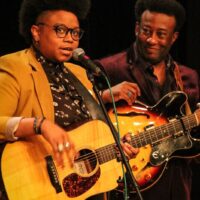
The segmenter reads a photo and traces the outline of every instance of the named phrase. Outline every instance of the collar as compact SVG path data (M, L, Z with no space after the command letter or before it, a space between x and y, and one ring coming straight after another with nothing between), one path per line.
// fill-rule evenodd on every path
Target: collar
M42 66L42 67L48 71L54 71L58 69L61 69L63 67L63 63L55 62L48 59L43 56L41 52L33 46L33 50L35 54L35 56L37 60Z
M127 52L127 61L132 67L135 62L137 66L143 68L145 70L147 70L152 69L153 65L151 63L147 62L140 56L139 55L136 44L136 42L134 42L130 47ZM170 54L168 54L165 60L166 65L168 70L173 71L174 71L175 66L174 61Z

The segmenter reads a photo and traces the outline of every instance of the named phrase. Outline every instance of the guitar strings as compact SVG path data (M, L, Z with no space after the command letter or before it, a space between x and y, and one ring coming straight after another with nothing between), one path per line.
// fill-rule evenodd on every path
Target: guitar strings
M159 126L157 126L152 129L145 131L142 132L136 135L132 136L132 140L131 144L135 144L134 147L140 147L144 146L148 144L153 144L154 140L157 142L172 136L171 132L175 131L175 133L179 132L183 130L180 120L178 120ZM89 163L93 164L99 161L99 165L105 162L106 161L116 158L117 150L114 148L115 144L111 144L104 147L102 147L93 152L93 151L89 153L82 155L73 161L78 162L82 162L89 161ZM185 124L187 119L189 121L188 122L194 121L194 125L195 123L194 116L193 115L189 116L183 117ZM191 128L190 123L189 123L188 128ZM158 131L158 135L157 133L156 131ZM157 130L160 129L160 131Z

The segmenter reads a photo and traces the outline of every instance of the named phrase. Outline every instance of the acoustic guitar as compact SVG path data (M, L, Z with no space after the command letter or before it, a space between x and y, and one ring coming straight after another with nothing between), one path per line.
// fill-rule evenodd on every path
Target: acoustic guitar
M6 191L10 200L66 200L82 200L99 193L111 190L118 186L117 180L122 174L121 163L117 161L116 157L115 143L109 128L105 123L99 120L93 120L69 132L71 137L74 142L79 153L79 157L75 159L72 168L68 163L67 155L64 161L66 166L60 168L54 161L52 150L50 146L42 136L33 136L26 139L7 144L4 149L1 162L2 176ZM135 147L139 147L140 151L136 158L130 161L132 166L134 176L141 187L146 188L150 187L158 178L163 165L176 150L185 149L191 149L193 145L189 132L194 127L199 126L200 114L199 109L193 114L168 121L163 117L152 113L146 109L133 106L131 112L126 112L123 107L123 113L119 109L117 114L128 115L127 123L124 128L124 133L129 132L133 132L130 143ZM185 95L182 93L171 93L163 98L154 108L157 109L163 103L173 105L177 100L180 104L180 99L184 99ZM139 119L141 126L144 130L140 131L140 126L136 119ZM148 124L156 126L151 128ZM139 130L138 132L132 130Z

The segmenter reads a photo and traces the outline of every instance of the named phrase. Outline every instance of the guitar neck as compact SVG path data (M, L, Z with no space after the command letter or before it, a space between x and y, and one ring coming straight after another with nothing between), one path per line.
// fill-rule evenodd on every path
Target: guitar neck
M200 110L198 110L193 114L191 114L183 117L179 119L175 119L166 124L160 126L149 128L150 129L144 131L139 134L132 136L131 137L131 141L130 143L133 147L138 148L142 147L149 144L153 145L153 144L161 141L164 139L171 137L178 136L184 134L185 131L188 131L195 127L199 125L200 114ZM101 164L102 164L116 158L116 156L115 143L96 149L96 154L100 165Z
M195 127L199 125L200 114L200 110L198 110L193 114L191 114L183 117L179 119L175 119L172 121L166 124L159 126L150 128L139 134L132 136L131 143L131 145L137 148L150 144L152 145L155 143L162 141L162 140L167 138L176 136L184 134L185 131L188 131Z

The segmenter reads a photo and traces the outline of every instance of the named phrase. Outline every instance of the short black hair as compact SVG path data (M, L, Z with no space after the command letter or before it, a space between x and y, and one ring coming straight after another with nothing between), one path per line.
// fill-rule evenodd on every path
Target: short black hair
M152 12L163 13L170 16L174 16L176 20L176 24L175 31L179 31L183 25L185 21L185 16L186 16L184 7L178 2L175 0L137 0L136 4L135 5L135 16L137 21L140 22L142 14L145 10L148 10Z
M79 20L81 20L85 19L89 11L91 4L90 0L23 0L23 1L20 8L19 15L19 31L20 33L24 38L28 44L32 44L31 26L36 23L36 21L38 17L42 12L50 10L65 10L71 12L75 14Z

